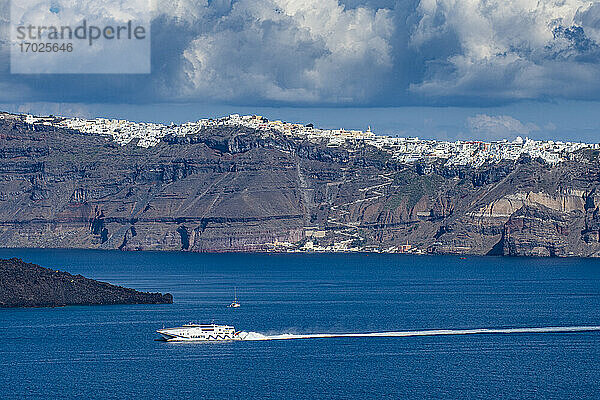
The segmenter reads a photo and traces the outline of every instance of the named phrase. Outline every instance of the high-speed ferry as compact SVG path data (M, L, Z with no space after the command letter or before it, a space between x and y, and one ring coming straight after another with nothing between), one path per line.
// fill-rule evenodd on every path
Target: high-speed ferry
M236 332L233 326L210 324L194 324L190 323L179 327L156 330L162 336L162 340L167 341L219 341L242 340L242 338L239 331Z

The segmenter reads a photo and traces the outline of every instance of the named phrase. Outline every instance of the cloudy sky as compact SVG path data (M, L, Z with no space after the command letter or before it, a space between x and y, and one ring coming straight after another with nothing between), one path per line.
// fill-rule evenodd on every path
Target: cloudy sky
M144 75L10 75L7 40L3 40L0 55L0 102L4 110L92 116L104 115L142 120L181 121L236 112L264 114L269 117L317 123L326 127L366 128L369 124L380 133L445 138L496 138L520 136L600 141L597 119L600 109L600 2L572 0L159 0L152 22L152 74ZM0 0L0 16L7 25L7 0Z

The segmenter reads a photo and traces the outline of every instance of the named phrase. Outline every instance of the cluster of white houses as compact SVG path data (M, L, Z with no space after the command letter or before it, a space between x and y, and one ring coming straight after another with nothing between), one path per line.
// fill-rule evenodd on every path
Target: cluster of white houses
M454 142L375 135L370 128L366 131L338 129L318 129L311 124L307 125L277 121L271 121L261 116L252 115L244 116L234 114L220 119L204 119L179 125L171 124L141 123L124 120L118 120L101 118L93 119L24 116L25 122L33 125L40 124L72 129L86 133L103 135L111 138L122 146L136 140L138 146L151 147L159 143L162 138L168 135L178 135L182 136L194 134L205 128L216 127L246 127L254 129L266 135L281 135L291 138L314 141L333 147L344 146L350 148L358 143L370 145L390 153L399 161L409 163L424 161L446 160L447 165L471 165L476 167L488 162L498 162L502 160L516 160L524 153L552 164L563 161L572 153L583 148L600 149L600 144L593 144L553 141L539 141L518 137L512 141L505 140L492 142L474 141L458 141Z

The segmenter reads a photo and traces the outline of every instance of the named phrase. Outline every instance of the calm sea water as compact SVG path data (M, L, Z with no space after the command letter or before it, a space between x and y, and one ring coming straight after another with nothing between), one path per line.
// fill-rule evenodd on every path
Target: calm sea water
M0 250L0 258L16 256L49 267L146 291L171 292L175 297L174 305L99 306L34 309L0 309L0 396L6 398L258 398L262 399L371 398L413 399L434 398L483 398L596 399L600 397L600 332L409 337L403 338L347 338L217 343L167 343L155 341L155 330L192 321L226 323L242 330L269 334L403 331L412 330L600 325L600 260L476 258L380 255L213 255L178 253L136 253L60 250ZM226 309L236 286L242 308Z

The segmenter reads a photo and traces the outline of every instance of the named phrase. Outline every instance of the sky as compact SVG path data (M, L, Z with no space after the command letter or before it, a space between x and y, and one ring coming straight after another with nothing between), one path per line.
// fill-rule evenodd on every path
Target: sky
M600 141L597 117L600 113L600 2L575 0L156 0L151 27L151 74L10 74L6 26L9 22L8 1L0 0L0 19L4 38L0 43L0 110L92 117L101 116L160 122L180 122L235 113L264 115L271 119L313 123L324 128L364 129L371 125L376 133L427 138L493 140L518 136L593 142ZM97 6L97 1L79 0L81 8ZM114 3L104 13L116 13Z

